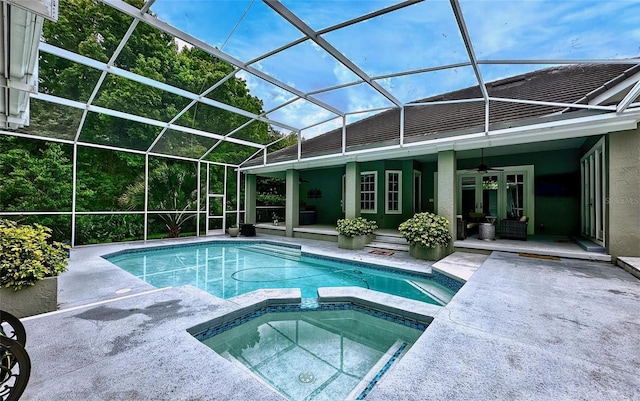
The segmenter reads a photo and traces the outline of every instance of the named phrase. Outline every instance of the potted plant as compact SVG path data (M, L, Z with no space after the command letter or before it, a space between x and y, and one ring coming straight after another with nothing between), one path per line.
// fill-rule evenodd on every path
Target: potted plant
M22 225L10 220L0 219L0 279L0 299L2 299L2 309L18 317L22 317L57 310L57 276L67 270L69 246L55 241L49 241L52 230L39 224L29 225Z
M356 250L363 249L368 242L368 236L372 235L374 231L378 228L377 223L362 217L357 217L355 218L338 220L336 230L339 233L338 238L338 245L340 248Z
M239 233L240 230L238 225L236 224L234 224L230 226L227 231L230 237L237 237Z
M399 225L399 231L410 244L410 254L415 258L435 261L441 259L449 253L449 246L452 238L449 232L449 222L445 217L427 212L414 214L416 215Z

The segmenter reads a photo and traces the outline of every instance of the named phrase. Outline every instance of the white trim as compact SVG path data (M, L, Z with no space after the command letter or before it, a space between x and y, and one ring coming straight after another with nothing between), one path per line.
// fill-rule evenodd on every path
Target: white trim
M385 214L402 214L402 195L403 191L402 180L402 170L385 170L385 190L384 188L385 196ZM397 210L393 210L389 209L390 194L391 194L389 187L390 182L389 178L391 174L397 174L397 180L398 188L396 192L398 197L397 202L398 202L398 206Z
M607 196L606 188L608 171L605 157L606 153L606 144L604 136L582 156L580 160L581 184L581 201L580 205L581 217L581 233L600 245L605 246L606 234L606 222L604 218L606 214L607 204L606 200ZM601 169L598 160L599 155L603 163Z
M377 214L377 186L378 180L377 175L378 171L365 171L360 173L360 214ZM373 191L363 191L362 187L363 181L362 183L363 176L367 175L373 175ZM372 192L373 196L373 203L374 209L367 209L363 208L363 194Z

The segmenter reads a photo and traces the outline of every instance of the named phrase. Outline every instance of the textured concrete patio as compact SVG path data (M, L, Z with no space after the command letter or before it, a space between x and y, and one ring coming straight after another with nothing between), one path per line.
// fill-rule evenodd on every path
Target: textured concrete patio
M405 356L390 369L366 400L640 400L640 308L640 281L622 269L606 263L575 260L548 260L494 252L475 273L447 306L439 309L432 324ZM243 370L214 353L187 333L188 328L255 301L257 294L224 301L192 287L155 289L104 260L99 255L141 244L114 244L73 249L69 272L60 277L60 311L23 320L29 336L27 346L33 365L31 380L22 400L281 400L281 396ZM431 264L415 261L402 252L389 256L372 255L367 251L343 251L333 243L294 239L304 250L410 269L427 270ZM264 235L261 239L293 240Z

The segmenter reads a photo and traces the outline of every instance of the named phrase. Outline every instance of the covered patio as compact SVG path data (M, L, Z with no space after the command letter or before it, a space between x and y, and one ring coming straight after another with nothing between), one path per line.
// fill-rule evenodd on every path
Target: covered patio
M483 253L489 253L496 251L520 254L527 254L533 257L542 257L546 256L560 258L567 258L591 261L611 262L611 256L605 253L600 249L588 250L579 244L580 238L575 238L539 235L528 236L526 241L507 239L503 239L499 236L494 240L485 240L479 239L477 233L465 239L454 241L454 248L459 251ZM366 246L370 250L381 249L396 252L408 252L408 244L404 240L398 230L388 229L379 229L375 231L376 237L372 243ZM336 242L338 234L333 225L306 225L293 228L294 238L318 239ZM280 225L276 226L269 223L260 223L255 226L259 233L271 235L285 236L285 227Z

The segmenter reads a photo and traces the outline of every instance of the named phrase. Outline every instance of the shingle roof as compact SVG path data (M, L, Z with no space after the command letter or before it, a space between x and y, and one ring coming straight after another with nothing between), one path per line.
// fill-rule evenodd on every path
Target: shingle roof
M486 88L490 97L528 100L570 104L585 103L632 75L640 71L640 65L618 64L582 64L548 68L487 83ZM418 141L470 130L479 130L484 124L485 106L483 101L413 106L405 106L405 142ZM393 109L353 123L346 127L347 143L347 150L399 143L400 119L400 109ZM490 101L490 122L491 126L547 116L556 113L567 113L575 110L551 106ZM311 156L341 152L342 129L337 129L302 142L302 156ZM479 85L416 101L412 103L470 99L483 97ZM297 145L268 154L268 162L291 160L297 158ZM255 165L258 161L250 161L248 165Z

